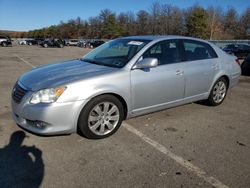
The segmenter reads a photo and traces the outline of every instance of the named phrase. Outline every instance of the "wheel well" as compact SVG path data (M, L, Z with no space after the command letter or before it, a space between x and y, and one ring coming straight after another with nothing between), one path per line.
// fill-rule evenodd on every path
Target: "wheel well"
M219 78L224 78L226 80L227 84L227 89L229 87L230 81L228 76L224 75Z
M128 111L128 109L126 101L125 102L124 98L117 94L112 93L108 93L106 94L112 95L117 98L118 98L121 103L122 103L124 110L124 119L126 119Z
M104 93L102 94L94 97L94 98L98 97L102 95L111 95L115 97L121 102L124 109L124 119L126 119L128 111L128 109L126 101L125 102L124 98L117 94L113 93Z

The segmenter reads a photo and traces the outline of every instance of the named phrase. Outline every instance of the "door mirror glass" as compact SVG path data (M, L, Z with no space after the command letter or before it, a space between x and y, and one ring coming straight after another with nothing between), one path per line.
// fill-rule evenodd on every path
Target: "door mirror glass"
M143 59L138 61L134 67L132 68L135 69L140 69L153 68L157 66L158 66L158 59L156 58L145 58Z

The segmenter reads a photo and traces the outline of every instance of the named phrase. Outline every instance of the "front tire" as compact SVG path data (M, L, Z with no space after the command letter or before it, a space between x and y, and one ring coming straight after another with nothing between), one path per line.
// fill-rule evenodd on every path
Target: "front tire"
M222 77L219 79L218 79L212 88L211 92L210 93L209 97L207 101L210 106L216 106L221 104L224 100L226 96L228 87L228 83L226 79Z
M78 127L82 134L86 137L92 139L99 139L107 137L115 133L119 128L124 118L124 111L122 103L115 97L111 95L102 95L95 98L88 102L82 111L79 118L78 123Z

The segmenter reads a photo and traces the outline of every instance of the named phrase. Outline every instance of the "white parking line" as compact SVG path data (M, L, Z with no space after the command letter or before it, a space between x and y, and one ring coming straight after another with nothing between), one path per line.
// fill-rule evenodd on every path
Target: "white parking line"
M159 151L164 154L168 157L172 159L180 165L184 167L188 170L192 172L196 175L201 178L208 183L217 188L228 188L228 186L224 184L215 178L211 176L208 175L205 171L186 160L179 156L175 154L162 145L155 141L151 139L136 129L130 125L124 122L123 125L127 130L141 138L143 141L149 144Z
M16 54L14 54L12 55L16 57L26 64L34 68L36 68L36 66L35 66L22 58Z

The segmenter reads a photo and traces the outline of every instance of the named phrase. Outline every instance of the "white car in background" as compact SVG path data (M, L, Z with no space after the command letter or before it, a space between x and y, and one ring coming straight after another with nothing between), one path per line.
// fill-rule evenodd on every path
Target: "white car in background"
M11 46L12 44L11 39L8 37L4 36L0 36L0 46L7 47L7 46Z
M18 44L21 45L27 45L27 43L26 39L23 39L19 41Z
M67 41L66 44L68 46L77 46L79 42L80 41L75 39L71 39Z

